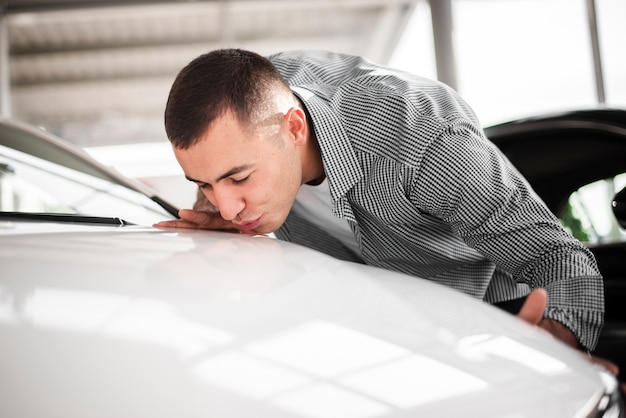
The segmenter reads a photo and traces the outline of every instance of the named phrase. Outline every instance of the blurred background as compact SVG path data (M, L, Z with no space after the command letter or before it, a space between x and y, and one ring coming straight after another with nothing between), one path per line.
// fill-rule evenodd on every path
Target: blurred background
M126 175L139 179L179 206L190 206L195 196L195 186L184 180L165 136L162 117L168 91L178 71L196 56L219 47L241 47L265 54L291 49L327 49L360 55L372 60L444 82L461 92L486 126L525 116L596 106L626 107L626 58L623 43L626 39L626 0L239 0L157 1L81 0L0 0L0 115L15 118L43 128L83 148L99 160Z

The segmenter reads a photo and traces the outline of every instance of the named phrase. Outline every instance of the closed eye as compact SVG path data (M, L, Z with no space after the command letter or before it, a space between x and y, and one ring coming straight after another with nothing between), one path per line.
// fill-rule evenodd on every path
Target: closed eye
M231 179L234 184L242 184L248 181L250 177L249 175L243 178L239 179L237 179L233 178Z

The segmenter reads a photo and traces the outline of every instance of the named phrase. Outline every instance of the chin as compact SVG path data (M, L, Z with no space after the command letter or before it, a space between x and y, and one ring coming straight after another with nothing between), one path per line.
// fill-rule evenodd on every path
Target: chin
M274 232L277 228L267 228L262 226L262 227L256 229L248 232L245 233L247 233L255 235L268 235Z
M272 222L260 224L259 227L255 228L251 233L263 235L267 235L273 233L281 227L284 222L277 223Z

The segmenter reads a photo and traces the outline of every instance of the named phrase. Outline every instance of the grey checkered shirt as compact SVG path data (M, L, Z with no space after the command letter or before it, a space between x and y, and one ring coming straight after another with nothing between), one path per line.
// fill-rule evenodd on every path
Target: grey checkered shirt
M548 210L523 178L493 144L487 140L473 111L454 91L439 83L374 64L353 56L317 51L295 51L276 54L270 58L304 104L313 124L330 189L334 215L348 220L361 251L356 255L329 235L292 212L285 223L276 233L277 238L295 242L339 257L432 280L491 303L509 300L526 295L530 288L545 288L550 295L546 317L557 320L572 330L585 348L595 348L603 320L604 305L602 279L592 254L563 229L557 218Z

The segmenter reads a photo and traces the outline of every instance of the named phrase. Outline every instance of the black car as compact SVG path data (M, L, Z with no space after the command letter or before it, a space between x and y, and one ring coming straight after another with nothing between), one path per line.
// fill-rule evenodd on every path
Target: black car
M626 109L604 108L566 112L523 119L490 127L485 130L486 134L505 154L530 183L536 192L574 235L587 244L595 256L604 279L606 306L605 326L594 354L609 359L618 364L622 371L621 380L626 380L626 312L623 303L626 299L626 234L624 230L626 223L626 130Z

